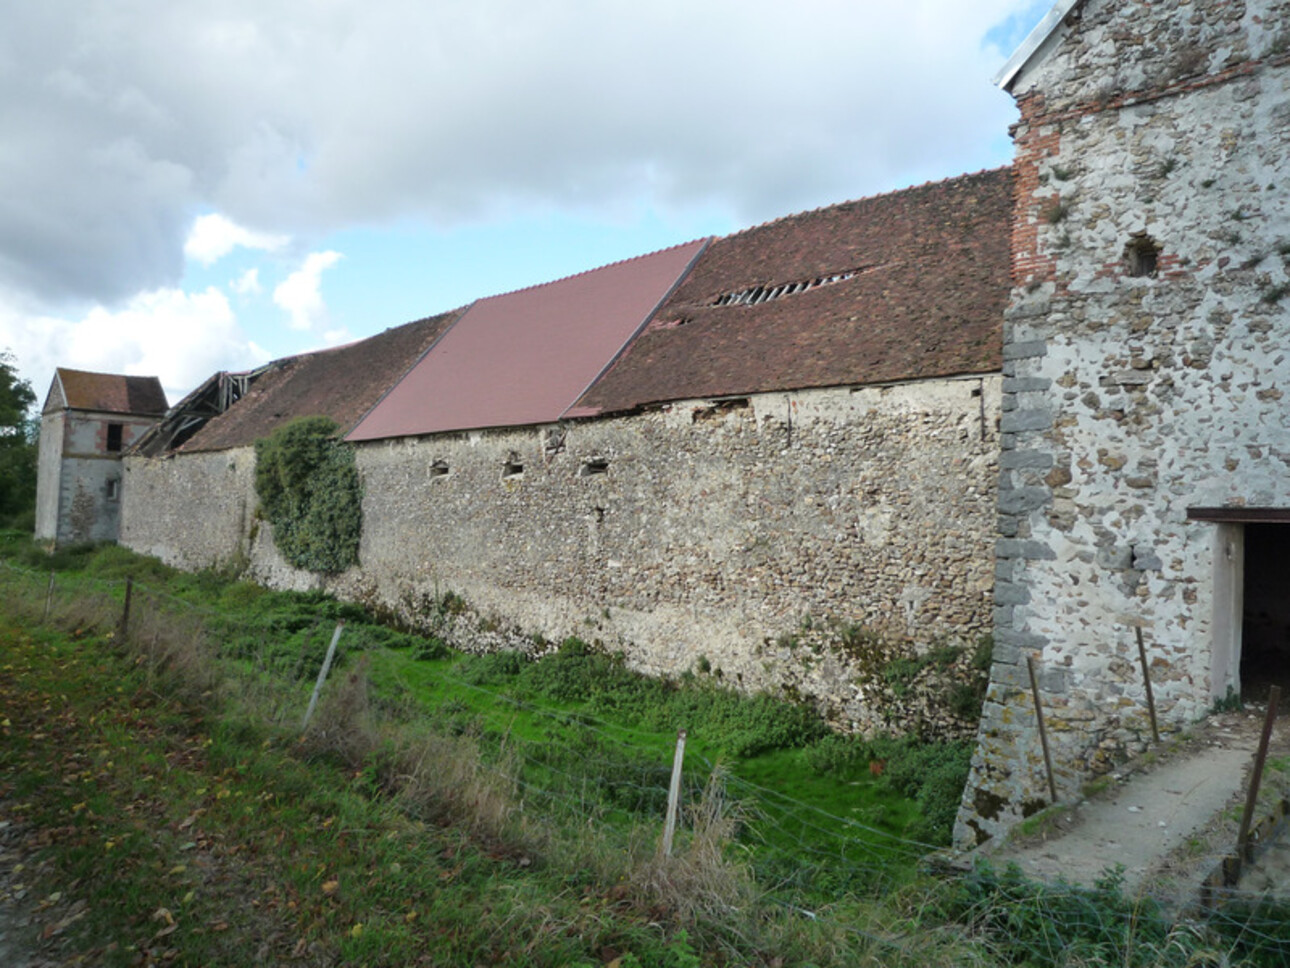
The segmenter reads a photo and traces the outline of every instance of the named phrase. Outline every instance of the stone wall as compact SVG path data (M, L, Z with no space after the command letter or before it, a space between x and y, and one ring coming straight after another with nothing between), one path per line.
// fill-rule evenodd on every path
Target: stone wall
M37 489L36 507L35 538L41 541L53 541L57 535L61 480L60 482L64 414L60 412L42 414L38 448Z
M238 567L250 561L252 548L260 545L261 522L255 519L254 448L246 447L226 451L188 454L160 458L126 457L119 543L138 551L159 558L166 563L189 571L222 566Z
M396 440L359 445L357 455L365 493L361 567L325 583L328 588L429 627L441 620L447 591L469 601L486 644L514 644L518 633L556 642L572 634L624 652L634 667L666 676L702 668L741 688L777 690L813 697L841 727L864 729L911 725L955 732L940 690L913 691L902 710L884 668L888 661L946 644L971 645L990 628L999 377L987 376L885 387L770 394L739 400L690 402L635 416L574 422L559 426ZM245 556L252 575L279 587L313 587L320 580L287 567L273 549L267 525L256 529L251 450L130 462L126 544L187 568ZM962 680L970 660L966 652L941 678Z
M1014 230L1014 291L1005 327L996 590L996 657L978 750L956 834L961 844L982 842L1048 802L1026 662L1035 660L1063 800L1078 796L1081 782L1150 738L1134 630L1141 626L1149 651L1155 696L1166 727L1187 723L1232 687L1239 663L1240 618L1227 615L1239 590L1239 527L1188 520L1189 508L1290 506L1290 436L1283 397L1290 389L1290 334L1286 326L1290 249L1290 4L1157 0L1153 2L1089 2L1054 50L1017 82L1017 217Z

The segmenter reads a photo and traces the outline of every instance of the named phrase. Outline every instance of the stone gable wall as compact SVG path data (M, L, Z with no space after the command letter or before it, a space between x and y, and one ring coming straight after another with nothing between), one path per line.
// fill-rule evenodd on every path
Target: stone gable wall
M151 427L155 420L116 414L58 410L42 414L40 444L38 450L38 472L36 538L63 544L117 540L123 485L123 471L120 452L107 450L107 427L113 423L121 425L121 445L123 450Z
M1141 626L1149 650L1155 698L1167 728L1200 716L1233 682L1232 656L1214 648L1214 609L1223 607L1224 557L1233 554L1231 529L1188 519L1189 507L1290 506L1290 428L1283 401L1290 379L1290 3L1159 0L1155 2L1089 3L1053 55L1018 80L1015 287L1005 326L996 589L996 656L977 754L955 836L965 846L993 837L1049 800L1026 664L1035 660L1063 800L1078 796L1082 781L1150 738L1144 692L1134 630ZM1133 253L1156 248L1155 274L1133 275Z
M944 690L969 676L971 646L990 629L999 377L988 376L883 387L768 394L735 401L693 401L638 415L535 428L403 439L358 445L357 458L365 494L360 567L326 581L288 567L273 549L269 525L256 522L251 449L130 462L124 544L191 569L244 557L251 575L278 587L325 587L429 628L439 627L447 591L465 598L478 622L454 629L457 640L479 648L528 647L574 635L625 652L633 667L671 676L705 667L732 685L812 697L842 728L914 728L957 735L972 727L947 712ZM969 646L936 686L899 696L883 675L884 663L944 644Z

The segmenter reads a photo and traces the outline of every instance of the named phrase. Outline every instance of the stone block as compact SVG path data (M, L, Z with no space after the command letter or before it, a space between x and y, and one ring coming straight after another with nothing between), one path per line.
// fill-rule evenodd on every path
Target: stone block
M1005 470L1020 469L1030 469L1045 470L1054 466L1055 460L1050 452L1028 449L1026 450L1014 450L1000 454L1000 468Z
M1159 571L1163 569L1163 562L1154 552L1153 548L1141 546L1134 546L1132 554L1132 567L1137 570L1144 571Z
M1108 546L1097 549L1096 563L1106 569L1119 571L1132 568L1134 556L1132 548L1120 546Z
M1046 410L1036 409L1014 411L1001 415L1000 429L1004 433L1014 433L1047 430L1052 426L1053 420L1051 413Z
M1003 646L1029 651L1041 650L1048 645L1049 640L1044 636L1030 632L1011 629L997 628L995 632L996 647Z
M1002 390L1003 394L1030 392L1043 392L1049 390L1052 385L1052 379L1039 377L1013 377L1002 380Z
M1064 695L1069 691L1070 675L1068 670L1060 668L1044 668L1039 672L1038 679L1041 690L1054 695Z
M1055 560L1057 554L1044 542L1034 540L1008 539L998 539L996 543L996 555L1000 558L1021 558L1031 560Z
M1030 591L1027 586L1011 582L995 582L995 599L996 605L1006 605L1027 604L1031 601Z
M1047 506L1051 499L1051 493L1048 488L1028 486L1005 491L1001 489L998 506L1000 512L1008 514L1017 514Z
M1003 359L1006 361L1042 357L1047 354L1047 340L1030 340L1025 341L1005 343L1003 350Z

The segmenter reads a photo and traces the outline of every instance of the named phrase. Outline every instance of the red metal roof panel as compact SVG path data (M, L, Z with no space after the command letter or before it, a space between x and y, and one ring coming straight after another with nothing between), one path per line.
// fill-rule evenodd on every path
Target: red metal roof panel
M556 421L617 356L678 283L707 242L700 240L572 276L564 279L476 302L423 358L347 436L352 441L491 427L529 425Z

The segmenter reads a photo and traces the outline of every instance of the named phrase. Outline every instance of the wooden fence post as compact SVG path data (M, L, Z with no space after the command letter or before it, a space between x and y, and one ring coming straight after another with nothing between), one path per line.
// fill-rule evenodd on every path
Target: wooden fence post
M338 641L342 633L344 622L337 624L322 666L319 673L310 701L301 726L302 731L306 729L311 718L334 657Z
M1241 864L1248 863L1253 859L1249 840L1251 827L1262 777L1265 768L1270 737L1277 713L1280 696L1280 687L1273 685L1270 691L1267 711L1251 777L1237 843L1236 853Z
M1152 686L1141 627L1135 627L1136 637L1148 705L1153 742L1158 744L1160 740L1157 722L1157 718Z
M120 639L124 641L127 635L131 608L133 585L133 581L132 577L127 577L123 610L119 625L119 629L118 634Z
M1027 662L1038 727L1052 803L1057 804L1058 796L1049 748L1033 656L1027 655Z
M666 817L662 843L662 852L664 856L671 856L674 835L677 817L681 787L683 757L687 732L683 729L678 731L669 791Z
M55 584L55 571L51 569L48 584L43 616L41 622L42 626L47 623L52 609L52 600Z

